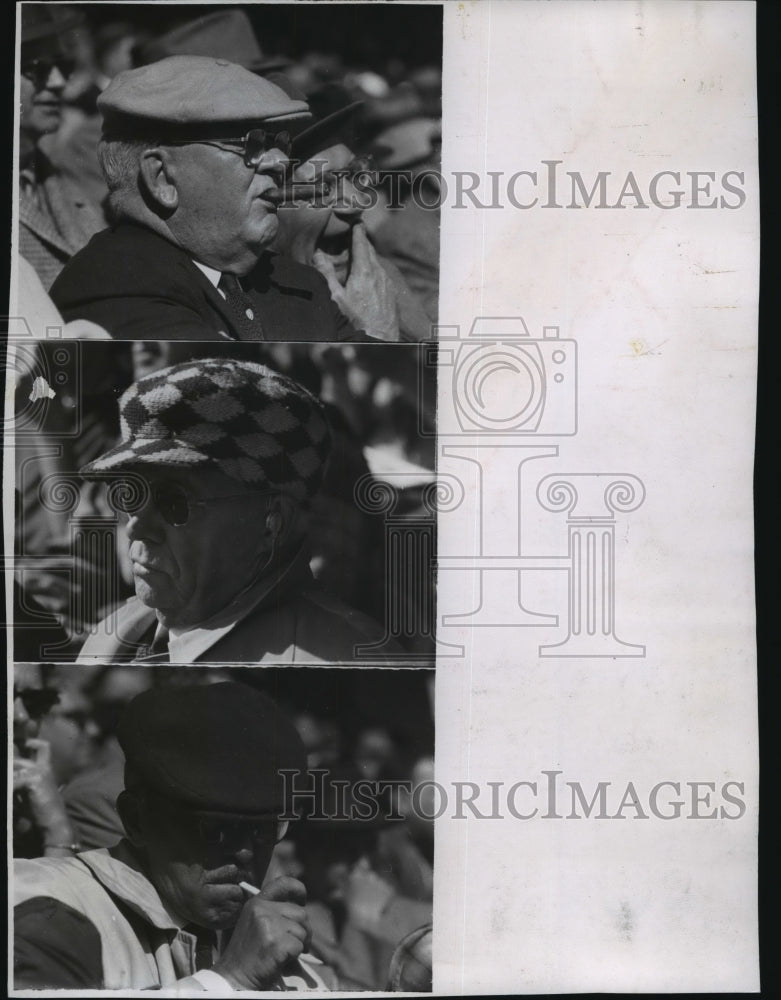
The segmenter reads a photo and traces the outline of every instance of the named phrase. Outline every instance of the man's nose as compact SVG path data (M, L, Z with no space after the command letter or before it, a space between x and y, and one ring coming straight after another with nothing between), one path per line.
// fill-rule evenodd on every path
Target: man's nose
M22 699L18 696L14 701L14 706L13 717L14 725L24 725L30 721L30 717Z
M161 541L165 538L166 524L153 502L151 497L147 497L143 504L133 511L128 517L126 528L127 537L132 541L146 539Z
M21 698L14 699L13 725L14 731L14 739L17 744L22 745L31 737L37 735L37 727L35 722L31 718Z
M337 192L337 199L332 208L333 214L344 221L351 222L359 221L363 213L363 208L359 203L358 192L352 181L346 177L340 177Z
M278 186L282 185L290 161L287 155L277 148L273 148L263 153L256 167L256 172L268 174L274 179Z
M58 66L54 65L51 69L45 83L45 89L50 91L61 92L64 88L66 84L66 78L61 71Z

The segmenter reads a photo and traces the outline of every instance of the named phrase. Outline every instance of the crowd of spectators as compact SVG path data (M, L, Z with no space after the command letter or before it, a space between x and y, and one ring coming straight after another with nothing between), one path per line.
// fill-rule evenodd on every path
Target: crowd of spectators
M307 911L313 934L311 952L333 972L332 987L343 989L385 989L392 958L400 942L431 923L433 883L433 823L413 791L433 777L433 675L428 671L389 672L385 671L299 670L295 683L286 669L95 667L18 664L14 684L14 779L13 812L14 857L68 857L80 851L114 846L125 834L115 804L123 785L124 758L116 738L117 723L129 701L148 688L239 681L273 696L295 726L303 742L310 772L291 779L301 794L287 837L276 846L266 880L286 875L302 881L307 887ZM375 802L374 815L367 815L366 801ZM417 983L396 988L431 988ZM363 797L359 799L357 782L363 782ZM362 801L365 819L355 807Z

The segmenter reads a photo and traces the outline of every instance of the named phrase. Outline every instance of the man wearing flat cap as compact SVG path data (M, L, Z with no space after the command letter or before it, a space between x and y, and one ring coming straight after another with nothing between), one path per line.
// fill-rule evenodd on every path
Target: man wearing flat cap
M104 120L98 153L109 188L109 206L116 225L96 235L60 275L50 293L65 319L91 319L117 339L200 340L206 339L325 341L368 339L352 327L331 300L327 284L316 271L268 251L278 228L276 215L292 130L310 118L305 101L292 99L272 83L231 62L204 56L178 55L116 75L97 101Z
M275 844L285 835L287 824L278 820L290 806L291 785L280 773L281 769L305 770L305 750L295 729L268 697L240 683L153 688L134 698L119 723L118 736L126 760L124 789L116 802L126 835L115 847L78 853L71 857L15 861L14 982L17 989L97 989L118 990L168 988L215 991L326 988L313 957L306 954L310 933L305 909L306 889L296 878L280 877L262 886Z
M126 528L136 596L101 623L79 653L80 662L96 661L336 663L355 660L359 646L382 639L379 625L318 589L309 570L307 544L309 503L321 485L330 446L330 431L320 403L294 381L252 361L205 359L182 363L142 377L120 399L122 443L81 470L83 476L110 481L109 492L128 515Z

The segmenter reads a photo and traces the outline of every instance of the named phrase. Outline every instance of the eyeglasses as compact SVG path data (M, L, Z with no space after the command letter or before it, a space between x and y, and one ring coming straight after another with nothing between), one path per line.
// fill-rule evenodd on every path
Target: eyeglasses
M32 688L19 690L14 687L14 701L20 698L27 714L31 720L40 720L59 700L59 694L56 690L49 688Z
M243 821L235 821L231 822L208 820L197 817L195 827L200 841L205 847L231 850L250 841L256 849L272 849L282 838L286 830L286 823L281 827L275 822L254 823Z
M286 156L290 156L292 145L290 133L286 131L272 133L262 129L255 129L250 131L242 138L228 138L220 141L200 139L182 140L166 140L165 145L181 145L198 144L210 146L242 156L247 167L257 169L265 153L273 149L278 149Z
M338 170L322 171L323 162L318 162L315 156L311 162L319 171L313 181L298 181L291 178L286 182L285 193L293 199L304 200L314 204L320 204L343 198L343 182L345 178L353 182L358 182L363 186L371 186L377 183L377 169L374 159L370 154L353 158L344 168Z
M151 502L166 522L173 527L180 527L188 524L192 508L204 508L225 501L238 499L251 495L260 497L274 495L269 490L248 490L242 493L197 499L191 498L183 488L175 484L160 483L150 485L148 495L139 497L139 491L134 483L124 491L120 482L113 490L113 501L118 510L127 515L137 514L144 507L146 502ZM126 501L125 497L133 498Z
M43 58L32 59L22 63L20 69L21 75L33 82L38 90L45 88L54 69L58 70L66 80L73 72L75 65L73 61L64 57L58 57L57 59Z

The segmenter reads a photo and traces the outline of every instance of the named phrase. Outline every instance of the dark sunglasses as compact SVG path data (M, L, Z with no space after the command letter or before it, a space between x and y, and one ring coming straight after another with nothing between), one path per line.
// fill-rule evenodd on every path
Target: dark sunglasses
M285 187L285 193L292 198L317 203L326 203L342 196L344 178L353 181L360 180L361 184L373 185L377 183L377 170L375 162L371 154L353 158L343 169L335 171L320 171L313 181L298 181L288 178ZM317 166L317 157L311 161Z
M14 687L14 701L20 699L30 719L39 721L59 700L59 694L56 690L49 688L36 688L18 690Z
M236 499L247 496L248 492L256 496L271 495L271 491L265 490L252 491L197 500L191 499L182 487L172 484L154 484L149 487L148 497L138 497L138 491L133 487L124 492L121 487L114 491L114 504L118 510L128 515L136 514L144 507L146 502L151 502L166 522L174 528L187 525L193 508L206 507L223 501ZM125 496L132 497L132 500L123 500Z
M273 149L278 149L286 156L290 156L292 140L289 132L285 131L274 133L261 129L253 129L241 138L229 138L221 140L192 139L188 140L166 140L166 145L181 145L198 144L210 146L242 156L247 167L257 169L265 153Z
M228 822L222 822L197 818L195 826L201 843L210 848L231 849L246 843L249 838L256 848L273 848L279 840L278 832L279 828L276 822L257 823L240 821Z
M45 89L54 68L58 69L62 76L66 79L71 75L75 66L73 60L61 56L54 59L42 57L25 61L21 65L20 70L22 75L34 83L37 89Z

